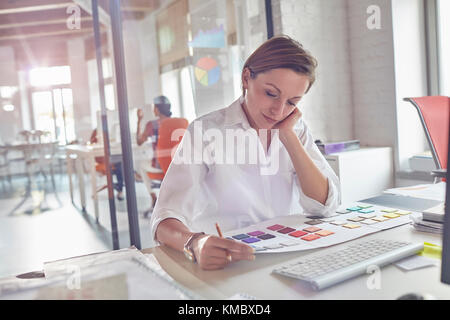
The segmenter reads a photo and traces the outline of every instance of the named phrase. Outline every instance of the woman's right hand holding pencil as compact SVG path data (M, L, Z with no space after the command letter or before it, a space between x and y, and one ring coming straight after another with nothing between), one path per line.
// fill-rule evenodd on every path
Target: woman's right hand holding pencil
M255 260L254 250L253 248L243 243L236 241L212 235L204 235L194 240L193 246L194 252L197 262L202 269L207 270L211 270L222 269L231 262L243 260Z

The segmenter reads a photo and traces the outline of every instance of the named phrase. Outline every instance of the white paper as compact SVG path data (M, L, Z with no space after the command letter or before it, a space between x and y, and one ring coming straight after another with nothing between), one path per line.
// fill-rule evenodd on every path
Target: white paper
M201 298L163 273L158 263L150 259L136 249L132 248L79 257L57 261L47 264L47 270L51 277L40 283L30 287L21 288L17 290L10 290L0 297L3 299L62 299L77 300L128 299L132 300L141 299L201 299ZM76 272L67 273L69 269Z
M440 182L435 184L424 184L405 187L395 188L385 190L384 193L394 194L414 197L441 201L445 201L446 182Z
M419 216L422 214L414 211L409 215L405 215L368 225L357 222L348 221L348 219L365 215L356 211L345 214L339 214L330 218L326 218L324 222L313 226L328 231L334 232L334 234L310 241L306 241L292 236L267 229L267 227L277 224L293 228L297 230L302 230L311 226L305 223L309 219L304 215L291 215L268 220L240 229L226 232L224 235L228 237L239 234L244 234L255 231L261 231L275 236L275 238L260 241L248 244L256 249L256 254L271 253L277 253L309 250L338 244L384 230L411 223L410 215ZM340 221L345 221L350 224L358 225L360 227L353 229L349 229L341 225L335 225L331 223L335 220ZM366 215L371 216L375 213L377 217L386 214L386 212L381 212L385 207L374 205L370 208L376 211ZM357 203L353 203L343 207L347 208L356 206L359 204L367 206L367 204Z
M127 248L92 254L74 257L66 259L59 260L47 262L44 263L44 272L46 279L51 279L59 276L66 275L72 273L75 268L85 269L86 268L97 265L110 263L116 261L127 259L129 259L136 255L140 253L135 247L130 247L132 248Z
M414 255L413 256L403 259L394 264L396 265L396 266L406 271L416 270L417 269L431 266L435 266L439 263L434 259L430 258L424 256Z

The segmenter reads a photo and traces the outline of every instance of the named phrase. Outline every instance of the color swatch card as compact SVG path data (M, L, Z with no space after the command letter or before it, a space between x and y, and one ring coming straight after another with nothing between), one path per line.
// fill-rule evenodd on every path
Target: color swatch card
M409 215L420 215L420 213L407 211L361 203L353 203L349 205L340 207L333 216L323 218L315 216L311 217L301 214L293 214L268 220L237 230L230 231L225 234L228 238L245 243L254 247L257 253L268 253L300 251L329 246L349 241L369 234L411 223Z

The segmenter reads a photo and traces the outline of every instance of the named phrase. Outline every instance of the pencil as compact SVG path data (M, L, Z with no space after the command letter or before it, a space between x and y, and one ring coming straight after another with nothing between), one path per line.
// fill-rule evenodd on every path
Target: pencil
M223 235L219 226L218 223L215 223L215 226L218 234L220 238L223 238ZM232 258L230 254L229 253L228 251L227 253L227 259L230 261L232 261Z

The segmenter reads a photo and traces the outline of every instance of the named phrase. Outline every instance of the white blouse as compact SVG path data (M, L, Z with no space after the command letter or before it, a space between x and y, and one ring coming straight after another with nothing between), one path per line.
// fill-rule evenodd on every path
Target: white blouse
M324 205L304 194L302 190L296 173L288 153L276 134L272 136L270 147L266 154L256 131L250 125L242 108L242 96L228 107L212 112L197 119L189 125L177 150L161 185L160 192L150 221L153 240L159 223L166 218L177 218L192 231L203 231L214 235L216 221L224 232L245 227L252 224L278 216L301 214L328 216L333 213L339 204L339 180L315 144L311 134L303 119L299 120L294 129L307 152L316 165L328 180L328 197Z

